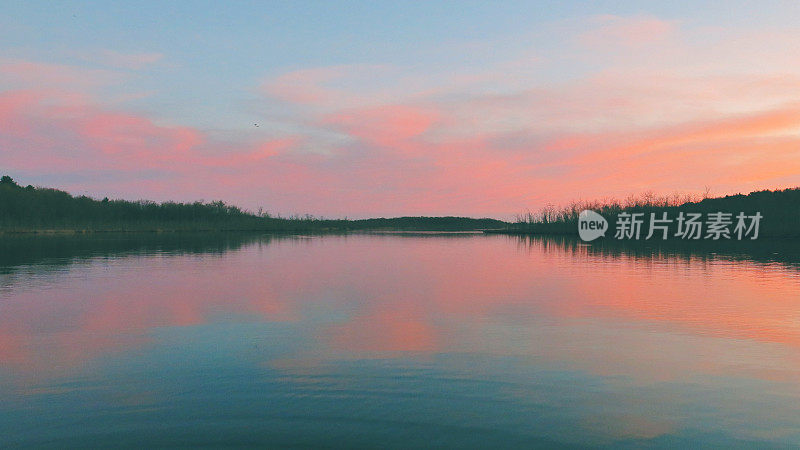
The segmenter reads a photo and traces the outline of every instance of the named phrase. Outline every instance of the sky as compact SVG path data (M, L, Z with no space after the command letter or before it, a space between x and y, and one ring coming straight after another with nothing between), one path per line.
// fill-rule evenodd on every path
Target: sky
M507 219L527 210L579 200L622 198L632 194L726 194L800 186L800 6L795 2L476 2L352 1L330 2L29 2L0 2L0 169L21 183L60 188L75 194L134 200L225 201L255 211L351 218L411 215L464 215Z

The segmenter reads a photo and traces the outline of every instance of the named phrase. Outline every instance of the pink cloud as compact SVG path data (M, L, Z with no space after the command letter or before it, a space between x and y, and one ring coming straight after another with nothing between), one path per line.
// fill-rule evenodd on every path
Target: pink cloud
M322 120L322 125L331 125L354 137L382 146L392 147L400 145L405 141L420 135L430 128L437 121L437 113L429 110L402 105L385 105L378 107L345 111L329 115Z
M125 113L108 111L90 104L70 103L72 96L55 94L51 92L11 91L0 95L0 128L10 151L3 155L7 158L19 155L21 163L33 156L71 158L77 163L108 166L125 171L156 167L190 168L196 166L238 165L269 158L294 143L295 139L289 137L240 146L210 141L204 133L191 127L162 126L145 117ZM56 162L50 169L59 168Z
M663 20L652 16L626 16L600 15L591 19L588 24L589 29L580 34L577 39L582 44L591 48L604 47L624 47L631 48L640 47L652 43L662 41L675 34L677 27L675 22Z
M203 139L198 131L187 128L170 128L157 126L147 119L126 114L92 111L84 117L78 118L79 127L78 134L85 138L86 142L106 155L148 160L152 162L159 160L173 161L191 158L189 151L201 144Z
M3 149L0 160L8 170L69 174L77 172L110 171L135 177L140 171L155 170L165 173L170 181L163 187L180 195L195 182L185 181L221 170L253 170L297 143L296 137L288 136L247 144L234 144L212 140L205 133L190 127L161 126L146 117L106 110L90 103L76 102L71 95L60 95L54 92L11 91L0 94L0 143ZM167 192L161 192L160 198L167 199ZM137 197L145 194L139 187ZM120 186L111 186L111 192ZM194 197L208 194L201 192ZM89 178L88 184L96 183Z
M0 95L0 161L8 170L73 180L61 187L102 196L185 200L221 198L254 210L260 206L282 214L311 213L335 217L419 214L493 215L507 218L527 208L585 198L619 196L649 190L665 193L702 190L708 184L719 194L800 183L795 146L800 139L797 106L800 102L800 79L791 71L737 72L704 64L706 59L682 46L686 31L674 23L650 17L601 17L580 24L597 37L596 44L627 40L669 49L681 64L665 64L670 58L641 58L641 53L610 44L611 58L587 59L600 65L594 70L566 81L511 76L495 67L467 70L454 76L450 67L437 73L418 73L393 66L344 65L296 70L262 82L263 110L282 113L258 119L270 133L233 142L221 140L218 132L190 126L168 125L141 113L132 114L79 93L92 90L65 88L88 72L70 67L20 62L0 66L0 76L15 83L27 78L44 82L47 89L11 90ZM542 52L539 65L560 62Z
M336 94L320 86L321 83L340 77L343 72L342 68L335 68L312 69L301 70L287 73L276 78L262 83L261 90L282 100L293 103L308 104L312 104L327 101Z
M90 178L73 186L80 191L88 189L100 196L121 194L127 197L186 200L201 198L223 198L255 210L260 206L285 213L308 212L337 217L348 215L461 214L510 216L516 212L548 202L567 202L578 197L622 196L644 190L698 190L710 183L725 191L790 182L799 172L796 145L800 139L792 134L800 125L800 113L792 107L710 122L695 122L628 133L618 131L586 134L564 130L553 135L469 132L465 137L452 137L440 132L454 121L447 111L427 106L393 105L344 111L321 117L317 126L349 137L325 154L300 150L314 144L313 136L276 136L260 142L236 145L217 141L196 128L159 125L146 117L106 110L53 92L13 91L0 95L0 141L5 149L0 159L8 170L70 174L97 171L125 174L112 184ZM140 171L160 172L158 179L140 183Z
M127 79L126 75L111 70L83 68L67 65L8 59L0 59L0 82L5 82L16 88L33 88L39 90L48 88L68 90L73 92L99 86L105 86L121 82Z
M385 66L378 65L352 64L302 69L288 72L276 77L264 80L258 89L263 93L288 103L310 106L311 105L326 105L337 104L341 107L353 102L356 90L348 90L342 87L335 87L335 83L350 82L355 78L369 79L372 75L378 74L386 70ZM358 89L357 85L352 87Z

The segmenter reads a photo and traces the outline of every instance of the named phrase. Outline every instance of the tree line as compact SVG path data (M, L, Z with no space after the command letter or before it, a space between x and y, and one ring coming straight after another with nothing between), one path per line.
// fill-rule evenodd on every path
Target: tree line
M638 196L630 196L623 200L583 201L575 202L563 207L548 205L536 212L528 212L518 215L516 221L508 226L504 232L516 234L553 234L576 235L578 228L578 216L582 210L592 210L602 215L612 227L621 213L642 213L648 218L652 212L659 218L665 213L671 218L676 218L682 213L700 213L703 217L719 212L730 213L734 216L740 212L749 215L759 214L764 217L760 222L760 237L800 237L800 187L780 190L764 190L721 197L710 197L707 193L700 198L680 195L659 196L649 193Z
M505 227L507 223L492 219L478 219L463 217L408 217L353 220L317 218L309 215L285 218L271 216L264 212L253 213L221 201L184 203L170 201L161 203L145 200L136 201L97 199L86 196L75 196L58 189L20 185L11 177L7 175L0 177L0 231L9 232L62 231L233 231L296 232L313 232L379 229L457 231Z

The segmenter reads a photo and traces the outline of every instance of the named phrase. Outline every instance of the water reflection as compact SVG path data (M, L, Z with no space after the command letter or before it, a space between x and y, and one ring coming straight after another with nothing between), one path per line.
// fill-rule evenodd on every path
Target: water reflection
M567 251L573 254L588 254L606 257L630 257L653 260L668 258L696 261L745 261L769 264L782 264L792 268L800 268L800 240L790 239L770 239L734 241L692 240L678 240L660 241L656 240L640 241L608 239L585 243L576 238L567 236L517 236L510 238L517 242L519 248L528 248L532 250L543 251L550 249L557 251Z
M0 320L0 435L13 436L12 443L82 444L87 442L192 444L206 442L256 444L430 445L657 445L800 445L800 315L800 282L796 252L786 243L711 249L582 245L571 240L468 235L270 237L230 235L186 237L173 236L35 239L0 243L3 249ZM43 416L49 427L43 436L39 423Z

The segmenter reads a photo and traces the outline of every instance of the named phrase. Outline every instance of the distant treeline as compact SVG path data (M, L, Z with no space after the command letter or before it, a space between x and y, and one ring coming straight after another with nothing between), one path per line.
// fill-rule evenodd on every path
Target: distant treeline
M476 230L490 228L504 228L508 223L492 219L477 219L461 217L405 217L388 219L343 220L318 218L311 216L282 218L263 213L255 214L220 201L185 203L96 199L85 196L73 196L68 193L57 189L28 186L22 187L9 176L3 176L0 180L0 232L38 232L145 231L253 231L276 232L319 232L376 229L450 231Z
M414 230L437 231L466 231L492 229L503 229L509 224L499 220L484 218L478 219L458 217L400 217L396 218L377 218L354 220L343 222L349 229L378 230Z
M629 197L623 201L612 200L588 202L575 202L565 207L546 206L536 213L528 213L518 216L516 221L508 226L505 231L514 234L550 234L577 235L578 227L578 216L582 210L592 210L599 213L608 221L609 230L605 236L613 238L618 217L622 213L643 213L644 222L642 239L646 233L651 213L655 213L655 217L661 218L665 212L671 221L669 233L670 238L675 238L678 214L700 213L705 221L709 214L720 212L732 214L732 231L736 222L736 216L740 213L750 216L760 213L759 237L800 237L800 187L782 190L767 190L715 198L708 197L696 198L676 195L668 196L659 196L648 194L636 197Z

